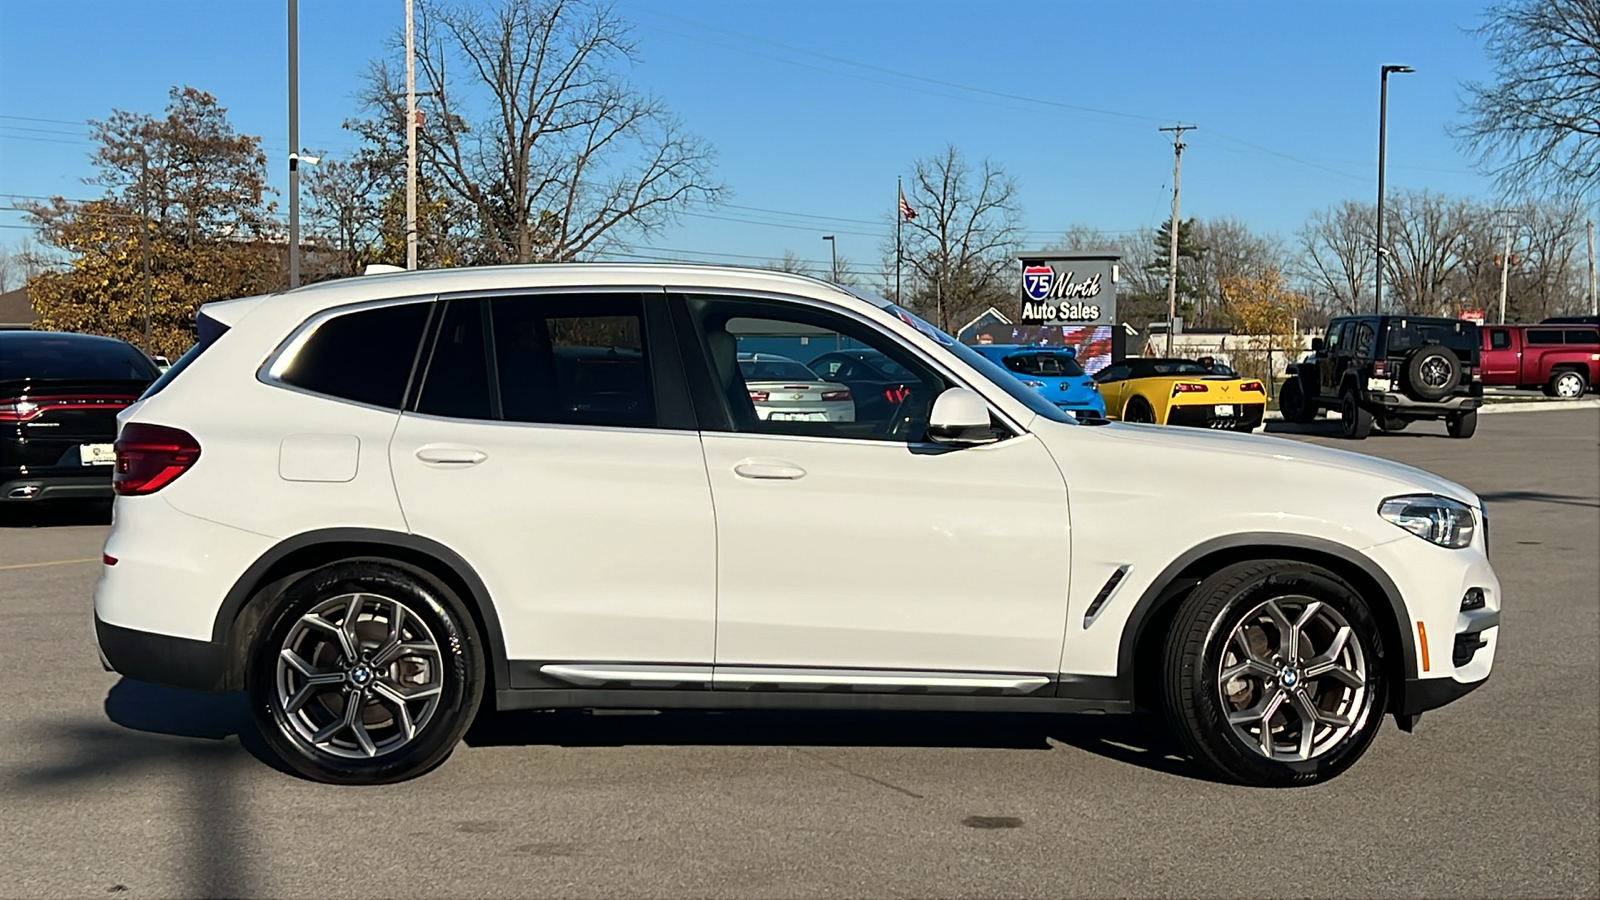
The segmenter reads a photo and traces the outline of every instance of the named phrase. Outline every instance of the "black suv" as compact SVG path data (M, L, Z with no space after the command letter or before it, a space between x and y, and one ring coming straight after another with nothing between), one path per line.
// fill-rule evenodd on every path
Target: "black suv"
M1344 436L1354 439L1366 438L1374 424L1386 431L1399 431L1415 420L1445 419L1450 437L1469 438L1474 433L1483 391L1479 369L1480 336L1476 323L1457 319L1396 315L1367 315L1336 318L1328 325L1327 340L1313 339L1314 360L1290 365L1290 377L1280 392L1280 409L1287 420L1304 423L1312 421L1324 407L1340 410Z

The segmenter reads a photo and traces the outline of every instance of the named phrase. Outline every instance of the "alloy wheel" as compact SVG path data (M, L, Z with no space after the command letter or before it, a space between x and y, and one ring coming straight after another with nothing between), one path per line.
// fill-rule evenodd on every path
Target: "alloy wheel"
M275 685L281 720L298 739L315 750L342 758L363 759L390 753L413 741L432 721L443 689L443 653L427 623L399 600L362 591L331 597L304 614L290 627L277 655Z
M1365 719L1368 696L1367 656L1360 638L1340 612L1328 604L1304 595L1274 597L1252 608L1231 631L1218 668L1217 688L1227 721L1235 736L1262 756L1275 761L1292 762L1311 760L1333 749Z
M1446 385L1452 372L1449 364L1443 357L1435 355L1425 360L1420 368L1421 379L1428 387L1438 388Z

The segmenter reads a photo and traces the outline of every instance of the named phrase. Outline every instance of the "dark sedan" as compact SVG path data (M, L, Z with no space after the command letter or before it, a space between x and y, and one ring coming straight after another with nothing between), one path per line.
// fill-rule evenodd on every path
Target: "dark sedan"
M160 374L150 359L130 344L113 338L56 332L0 331L0 503L110 497L118 412L135 401Z

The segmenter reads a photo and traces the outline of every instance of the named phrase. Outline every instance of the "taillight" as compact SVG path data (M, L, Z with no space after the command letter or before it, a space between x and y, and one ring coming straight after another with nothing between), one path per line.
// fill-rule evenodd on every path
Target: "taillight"
M0 401L0 422L26 422L45 412L53 410L120 410L132 404L137 398L129 396L97 397L53 396L35 396L27 398L8 398Z
M1240 389L1243 392L1251 392L1264 393L1264 389L1262 383L1258 381L1250 381L1241 384Z
M836 402L851 401L852 397L851 392L847 389L834 391L825 391L821 393L821 400L825 402Z
M164 426L136 423L130 423L124 427L114 445L116 458L113 488L118 495L143 495L155 492L178 478L198 460L202 449L195 438L183 430Z
M765 391L755 391L753 390L748 393L752 402L766 402L769 398L769 392Z
M1206 392L1210 389L1203 383L1183 382L1178 382L1174 384L1172 391L1172 396L1176 396L1181 393Z
M904 402L910 395L911 391L908 387L902 385L889 388L885 390L884 395L889 402L896 403Z
M1372 373L1374 377L1386 377L1387 371L1386 361L1382 360L1377 360L1373 362Z

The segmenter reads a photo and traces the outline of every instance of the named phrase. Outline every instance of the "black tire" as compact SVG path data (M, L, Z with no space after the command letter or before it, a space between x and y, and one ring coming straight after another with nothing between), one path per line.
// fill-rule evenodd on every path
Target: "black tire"
M1315 420L1317 413L1316 404L1308 398L1299 376L1293 376L1285 381L1279 392L1279 406L1285 420L1300 424L1309 424Z
M1459 382L1462 370L1460 361L1453 351L1438 342L1428 342L1419 347L1409 355L1402 369L1402 390L1415 399L1425 402L1438 402L1453 393Z
M1365 601L1347 582L1323 568L1293 560L1239 562L1206 578L1181 604L1166 638L1163 671L1165 711L1170 726L1194 758L1228 780L1251 786L1276 787L1309 785L1336 777L1363 755L1381 727L1388 689L1380 632ZM1270 601L1291 624L1314 602L1318 604L1301 636L1311 644L1293 666L1279 666L1276 677L1243 673L1222 681L1223 670L1251 657L1266 662L1272 640L1282 635L1265 612ZM1339 623L1349 625L1349 640L1335 657L1351 685L1325 674L1313 676L1304 653L1325 652ZM1263 725L1260 718L1234 725L1228 718L1265 708L1272 711ZM1309 740L1300 709L1313 711ZM1320 720L1341 713L1349 724ZM1272 696L1294 696L1272 707ZM1275 756L1267 757L1262 745L1270 745ZM1242 655L1240 640L1251 656ZM1309 743L1311 753L1299 757Z
M1588 379L1582 371L1572 369L1554 371L1546 389L1546 395L1566 400L1574 400L1581 399L1589 388Z
M1396 416L1385 416L1378 424L1381 429L1386 432L1398 432L1404 430L1411 422L1411 420Z
M1123 418L1124 422L1155 424L1156 418L1153 409L1147 400L1140 396L1134 396L1125 407Z
M470 614L451 590L420 570L390 562L344 561L313 571L292 584L267 608L246 659L246 685L255 722L269 746L287 765L308 778L329 784L383 784L406 780L429 771L449 756L474 718L484 690L485 664L481 642ZM350 622L358 657L352 663L339 635ZM365 698L358 716L343 716L352 691ZM305 668L283 661L283 649L292 649ZM397 644L389 662L381 658L392 640ZM336 679L327 685L310 683L314 676ZM317 743L314 735L338 727Z
M1360 404L1358 392L1353 388L1348 388L1341 397L1341 428L1345 438L1358 440L1367 438L1371 431L1374 419L1372 413Z
M1448 434L1452 438L1464 439L1471 438L1475 432L1478 418L1478 410L1472 410L1467 412L1447 417L1446 421Z

